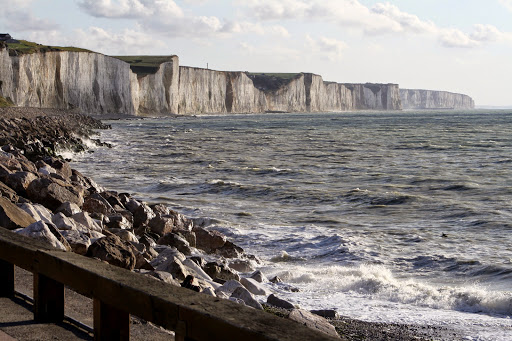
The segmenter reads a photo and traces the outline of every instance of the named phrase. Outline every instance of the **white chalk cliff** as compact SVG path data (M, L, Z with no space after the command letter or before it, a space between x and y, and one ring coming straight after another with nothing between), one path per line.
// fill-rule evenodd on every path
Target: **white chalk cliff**
M279 112L314 112L360 110L400 110L405 99L397 84L349 84L325 82L321 76L309 73L300 73L287 80L272 83L263 75L259 78L244 72L230 72L180 66L178 56L171 56L169 62L162 63L155 74L138 75L131 70L129 64L116 58L96 53L59 51L10 56L7 48L0 48L0 95L11 99L15 105L52 108L79 108L82 112L92 114L161 115L181 114L185 115L202 114ZM407 105L421 105L421 95L412 95L406 93ZM449 98L442 101L434 99L425 101L427 107L449 103ZM454 107L459 100L453 99ZM461 99L465 104L467 99Z
M467 95L442 91L425 90L415 89L400 89L400 95L403 109L473 109L475 105L473 99Z

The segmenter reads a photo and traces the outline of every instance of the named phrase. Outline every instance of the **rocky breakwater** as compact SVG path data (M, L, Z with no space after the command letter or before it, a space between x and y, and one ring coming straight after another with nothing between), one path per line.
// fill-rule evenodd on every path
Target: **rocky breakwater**
M256 256L248 254L217 231L213 231L204 226L201 219L190 219L162 204L150 204L137 200L127 193L118 193L104 189L90 178L71 168L67 162L47 152L45 148L27 150L23 146L27 135L32 140L42 141L48 139L59 146L63 139L61 134L49 137L46 130L39 130L38 123L45 118L33 112L25 117L18 111L22 108L14 108L19 112L8 114L3 112L0 132L6 139L0 149L0 226L45 242L58 249L83 255L146 275L168 284L178 286L189 275L195 276L194 282L202 293L237 302L256 309L262 309L271 305L282 306L289 318L318 329L330 335L338 337L334 326L321 317L277 298L272 294L273 286L283 289L293 290L275 278L272 284L260 271L254 271L260 261ZM67 121L76 121L79 117L89 123L88 127L103 127L99 122L84 118L80 115L69 115L56 120L47 117L45 123L47 130L64 131L71 130L78 134L83 128L81 123L69 128Z
M462 94L443 91L424 90L414 89L400 89L400 96L403 109L474 109L475 105L474 101L470 96Z

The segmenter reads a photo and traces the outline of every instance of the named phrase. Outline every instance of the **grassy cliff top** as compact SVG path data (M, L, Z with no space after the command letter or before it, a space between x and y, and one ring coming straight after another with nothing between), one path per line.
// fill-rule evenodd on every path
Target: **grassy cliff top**
M254 72L248 72L246 73L250 76L256 76L273 77L288 80L294 79L296 76L300 74L301 73L274 73Z
M255 87L265 92L273 92L278 90L285 85L289 84L292 80L298 77L302 73L273 73L251 72L247 72L248 77L251 78Z
M139 76L143 76L149 74L153 74L157 72L160 64L172 61L172 55L166 56L154 56L151 55L147 56L111 56L121 60L130 64L131 70Z
M30 54L35 53L41 52L60 51L83 52L92 52L92 51L85 49L74 47L65 47L44 45L33 42L31 42L24 40L19 40L19 43L7 43L9 50L15 52L16 55Z

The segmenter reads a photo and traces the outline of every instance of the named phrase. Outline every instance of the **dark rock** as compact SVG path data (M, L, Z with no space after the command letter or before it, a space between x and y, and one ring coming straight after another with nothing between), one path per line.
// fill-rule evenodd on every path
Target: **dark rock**
M174 227L174 221L172 217L164 216L156 216L149 221L148 225L152 232L161 236L163 236L167 234L172 232Z
M240 281L240 277L238 273L237 273L226 265L219 262L208 262L203 268L206 273L213 279L219 279L223 281L233 280Z
M68 179L72 176L72 172L71 168L68 163L56 158L51 158L51 162L49 163L48 163L48 159L44 161L49 164L50 166L56 170L58 174L62 176L63 178Z
M17 172L9 174L6 179L5 184L15 191L19 196L27 197L27 191L26 191L30 184L33 180L37 179L37 176L30 172L20 171L22 172Z
M236 259L230 262L229 263L229 267L240 272L245 273L249 272L254 271L254 267L252 266L251 261L247 260L240 259Z
M173 247L175 247L179 251L185 255L190 255L191 253L191 249L188 242L183 238L173 233L167 233L159 239L157 240L157 244L162 245L167 245Z
M204 258L199 256L194 256L187 258L194 262L203 269L206 264L207 264Z
M226 258L237 258L241 257L244 253L244 250L240 247L228 240L226 240L225 244L221 247L215 250L215 253Z
M126 246L117 236L109 236L97 240L89 246L86 256L99 259L107 262L113 265L131 270L135 269L136 261L135 256L130 247Z
M151 205L150 207L157 216L160 215L160 216L169 215L171 211L168 207L162 204L158 204L154 205Z
M270 282L275 283L281 283L282 281L282 279L280 277L276 276L274 276L271 280L270 278Z
M37 203L39 203L52 210L52 211L56 209L65 202L71 202L81 206L84 200L76 193L73 193L73 188L69 185L67 186L55 179L46 176L34 180L30 184L27 189L28 198Z
M25 228L34 223L35 219L4 197L0 197L0 226L12 230L20 228Z
M113 215L109 215L108 218L109 221L107 225L108 228L130 229L133 228L131 224L123 215L119 214L115 214Z
M266 277L261 271L257 270L249 277L259 282L260 283L264 283L269 281Z
M82 209L90 213L100 213L104 215L108 215L107 214L112 212L113 210L110 206L110 205L107 206L103 201L89 196L89 197L85 199Z
M187 230L176 230L172 232L174 232L179 235L187 241L191 247L196 247L196 236L194 232Z
M172 275L170 273L162 271L152 271L147 274L147 275L151 276L159 280L172 285L180 287L180 283L178 280L174 279Z
M338 319L339 317L338 311L330 309L325 309L327 310L311 310L310 312L314 314L325 318L332 319Z
M2 182L0 182L0 195L5 197L8 199L12 202L18 202L19 198L15 191L6 185Z
M81 211L80 207L76 204L71 202L65 202L59 206L54 212L54 213L58 213L60 212L64 214L65 216L70 217L75 214L81 212Z
M191 230L196 234L196 247L205 251L208 253L214 253L218 249L222 248L226 242L226 237L217 231L209 231L203 228L199 227L195 227Z
M117 206L121 209L125 210L125 207L121 200L118 196L117 192L111 191L105 191L101 193L100 194L113 208Z
M148 225L149 221L155 217L156 216L155 214L147 204L143 203L141 203L141 205L133 212L134 220L134 227L137 228L141 226L142 225Z
M150 236L148 234L144 234L139 238L139 242L143 244L148 248L150 247L154 247L156 245L156 241Z
M288 309L294 309L295 307L293 304L285 300L279 298L273 294L271 294L267 299L267 303L271 305L279 308Z

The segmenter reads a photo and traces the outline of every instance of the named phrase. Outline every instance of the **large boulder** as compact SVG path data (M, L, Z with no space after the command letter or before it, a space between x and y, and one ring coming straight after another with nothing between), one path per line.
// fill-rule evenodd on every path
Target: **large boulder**
M295 309L295 306L291 303L274 295L275 294L272 294L267 297L267 304L269 304L276 307L290 310L293 309Z
M232 297L243 300L246 305L254 308L259 310L263 310L262 306L254 297L248 290L243 287L237 287L230 296Z
M53 224L52 219L52 214L48 209L43 206L39 204L24 203L18 205L20 208L30 215L37 221L41 220L45 222L45 223L49 223Z
M148 223L148 225L151 231L156 234L160 236L163 236L172 232L174 228L174 221L172 217L164 216L154 216Z
M241 278L240 283L248 290L253 294L256 295L261 295L268 296L270 293L264 286L255 280L251 278Z
M201 227L195 227L191 230L196 234L196 247L203 250L208 253L214 253L218 249L222 248L226 242L226 237L218 231L209 231Z
M3 196L10 200L12 202L18 202L19 198L16 192L12 189L6 185L2 182L0 182L0 196Z
M74 203L70 202L65 202L59 206L54 212L57 213L61 212L68 217L70 217L73 215L82 211L78 205Z
M244 288L242 284L238 281L234 280L228 280L222 285L216 289L216 292L217 296L221 296L221 293L225 293L229 298L235 290L240 287Z
M113 265L131 270L135 269L136 259L130 247L126 246L117 236L111 235L97 240L89 246L86 256L99 259L107 262Z
M187 259L181 263L188 268L189 272L193 272L196 278L201 278L207 281L211 282L213 281L211 277L206 273L205 273L203 269L193 261L189 259Z
M215 253L226 258L237 258L241 257L244 253L244 250L240 247L228 240L227 239L223 246L215 250Z
M101 200L97 198L90 196L85 199L85 200L82 207L83 210L89 213L99 213L105 215L106 215L113 212L113 210L106 200Z
M157 216L156 215L148 205L144 203L141 203L138 207L133 214L134 221L133 223L135 228L137 228L141 226L142 225L147 225L151 219L152 219Z
M152 271L147 273L147 275L174 286L180 286L180 282L178 280L174 279L170 273L162 271Z
M61 181L45 176L31 182L27 189L27 194L29 199L37 203L39 203L52 210L52 211L56 209L65 202L71 202L81 206L83 203L83 199L70 184L68 185Z
M78 253L76 254L86 255L88 249L91 244L91 240L89 236L85 233L77 230L61 230L60 232L69 244L73 252Z
M75 214L71 217L71 218L75 220L75 221L84 226L88 229L93 231L102 232L102 228L98 223L98 222L91 218L89 214L86 212L80 212Z
M229 267L237 271L244 273L254 271L254 269L253 265L251 261L246 259L236 259L229 262Z
M163 236L157 240L157 244L162 245L167 245L175 248L185 255L191 255L191 249L189 243L183 238L176 234L172 233L168 233Z
M204 270L208 275L214 279L219 279L225 281L233 280L240 281L240 277L238 273L224 264L219 262L210 262L204 265Z
M333 337L339 338L339 336L335 329L336 328L325 319L308 311L300 309L295 309L291 311L288 317L290 319L298 322L301 324L329 335Z
M38 221L20 230L16 231L17 233L33 238L40 240L50 245L55 248L60 250L67 251L67 247L61 243L57 237L56 237L45 223L41 221Z
M19 196L27 197L27 189L32 181L37 180L37 176L30 172L20 171L22 172L17 172L9 174L5 180L5 184L15 191Z
M250 278L254 279L255 280L260 283L264 283L269 282L269 281L265 275L259 270L258 270L251 274Z
M34 218L7 199L3 197L0 197L0 226L1 226L10 230L14 230L20 228L25 228L37 221Z
M178 258L169 258L167 260L155 267L155 270L168 272L169 273L175 278L181 281L183 281L190 273L188 270L182 263ZM150 262L151 265L154 262Z

